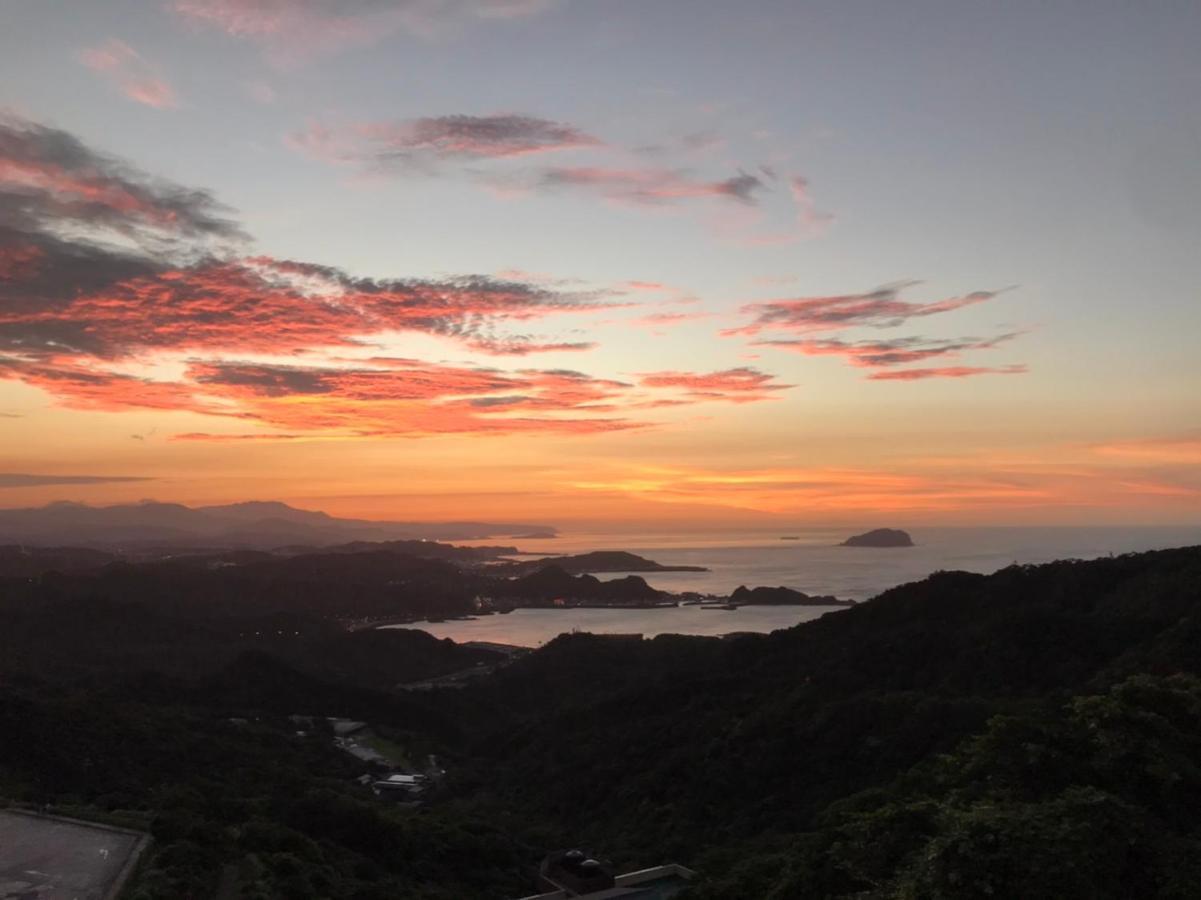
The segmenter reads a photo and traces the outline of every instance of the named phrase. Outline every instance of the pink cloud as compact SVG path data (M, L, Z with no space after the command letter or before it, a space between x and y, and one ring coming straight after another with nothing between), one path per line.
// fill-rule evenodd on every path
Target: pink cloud
M313 122L287 138L289 145L311 157L325 162L355 165L369 170L390 171L412 169L428 171L441 162L504 159L574 149L599 146L601 141L573 126L527 115L504 113L483 116L467 115L450 115L389 122L376 122L337 128Z
M786 339L753 341L754 346L766 346L793 351L812 356L833 355L845 357L852 366L871 368L908 364L939 357L956 357L963 351L994 348L1019 336L1020 332L1011 332L987 339L963 338L956 340L933 340L917 337L907 337L888 340L849 342L836 339Z
M140 103L160 109L177 107L178 101L174 89L161 75L157 69L126 43L113 39L98 47L85 50L80 55L81 62L89 68L108 77L128 98Z
M316 120L286 136L286 144L311 158L334 165L351 167L364 176L398 175L456 177L472 182L498 199L511 200L549 193L569 193L642 210L692 208L702 210L706 223L718 237L740 244L789 242L819 235L833 217L814 208L806 180L797 175L784 179L769 166L740 167L733 173L699 173L680 165L646 165L635 150L612 145L574 125L519 113L502 113L482 116L454 114L391 122L385 121L333 126ZM585 160L566 165L517 165L521 161L567 151ZM655 290L651 283L636 282L627 287L633 291ZM656 155L668 152L666 147L656 147ZM765 222L776 230L765 232Z
M797 224L803 234L821 232L833 219L832 214L817 210L812 199L807 179L795 174L789 180L788 185L796 210Z
M80 347L80 336L102 356L131 356L154 349L194 350L218 348L243 352L292 353L299 348L357 347L363 338L391 331L412 331L453 338L470 345L519 352L525 340L496 338L485 330L503 321L525 321L557 313L612 308L589 294L567 294L533 286L474 277L436 281L359 279L333 268L256 256L248 259L205 262L192 267L164 270L110 284L97 291L80 291L68 301L33 309L0 309L0 336L32 329L47 335L58 335L57 344Z
M769 331L808 335L860 327L884 328L898 326L910 320L953 311L993 299L1001 291L980 291L930 302L914 302L900 299L900 292L917 282L907 282L860 294L784 299L744 305L740 311L752 317L748 324L723 331L723 335L756 335ZM751 344L788 350L811 356L843 356L851 365L862 368L882 368L917 363L940 358L955 358L965 351L992 349L1019 336L1023 332L1009 332L989 338L932 339L915 336L886 339L851 341L826 337L774 337L755 340ZM923 368L868 375L869 380L914 380L939 377L962 377L989 373L1012 374L1027 371L1024 365L1001 367L952 366Z
M504 373L489 369L429 363L415 360L388 360L386 368L309 367L220 362L194 362L186 373L198 391L237 405L246 415L271 427L297 432L336 432L369 436L466 432L508 433L538 430L583 433L642 427L646 424L613 417L593 418L592 413L618 411L617 399L631 386L569 370L526 370ZM306 399L301 405L290 401L298 396Z
M631 324L649 327L656 334L663 334L668 327L680 325L685 323L704 320L712 318L714 314L706 312L660 312L650 314L631 320Z
M524 356L537 353L558 352L580 352L592 350L599 346L596 342L541 342L519 338L502 338L500 339L481 339L470 341L467 346L474 351L497 356Z
M854 326L893 327L913 318L925 317L988 301L999 295L1000 291L975 291L964 295L926 303L919 303L901 300L899 295L902 290L914 286L918 282L904 282L861 294L783 299L745 304L740 311L752 317L752 321L746 325L724 331L725 335L756 335L768 329L807 333L845 329Z
M198 25L215 28L234 38L250 41L264 48L272 63L288 67L315 57L371 44L401 32L429 39L475 22L513 20L542 12L553 5L553 0L438 0L434 3L411 0L375 0L369 3L352 0L175 0L171 8L182 18Z
M659 282L632 280L621 283L620 288L626 290L634 292L645 292L652 293L669 292L673 290L669 286Z
M651 372L639 375L639 385L650 388L668 388L680 390L688 397L695 400L719 400L737 403L755 402L771 398L771 394L796 386L776 382L774 376L751 367L741 367L707 373L672 371Z
M936 378L960 378L986 374L1025 374L1028 370L1027 365L1018 364L999 367L982 367L958 366L935 368L925 368L876 372L866 376L870 380L891 380L906 381Z

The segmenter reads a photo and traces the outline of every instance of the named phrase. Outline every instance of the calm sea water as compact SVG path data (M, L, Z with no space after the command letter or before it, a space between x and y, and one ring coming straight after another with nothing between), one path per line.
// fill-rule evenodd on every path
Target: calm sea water
M712 571L701 573L654 573L641 575L653 586L662 590L728 594L740 585L786 586L811 594L832 595L842 599L865 600L890 587L919 579L937 570L963 570L987 574L1014 563L1037 563L1069 558L1088 559L1112 554L1201 544L1201 526L1187 527L1080 528L948 528L908 529L917 546L909 548L849 548L836 545L852 531L811 530L791 532L801 540L781 540L778 533L700 534L673 536L645 534L566 534L556 539L519 541L522 550L548 554L577 553L592 550L627 550L665 564L706 566ZM663 633L714 635L737 631L771 631L819 616L829 609L794 607L746 607L732 612L684 607L648 610L518 610L508 615L414 626L457 641L485 640L534 647L561 633L576 630L600 633L641 633L648 637ZM597 576L604 578L622 577L623 572Z

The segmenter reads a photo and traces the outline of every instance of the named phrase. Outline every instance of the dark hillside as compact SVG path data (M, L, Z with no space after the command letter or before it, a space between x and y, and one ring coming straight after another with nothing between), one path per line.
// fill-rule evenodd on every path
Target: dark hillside
M948 572L888 592L869 602L775 634L725 640L658 640L630 646L609 639L568 635L463 696L486 710L487 736L477 745L493 801L500 806L519 803L575 842L595 843L634 860L648 847L694 861L728 842L754 841L811 828L824 807L841 797L886 782L934 754L951 750L996 714L1061 703L1073 694L1102 691L1132 671L1197 672L1196 624L1201 608L1201 549L1191 548L1092 561L1009 568L990 577Z
M988 576L944 572L786 631L724 638L566 635L460 689L396 692L395 679L470 668L493 655L406 631L348 632L329 619L330 610L397 580L397 597L414 598L453 570L440 561L373 553L301 557L297 568L246 556L234 567L185 562L109 566L94 575L7 580L0 610L0 796L151 829L157 844L131 895L141 900L211 896L217 873L231 865L248 896L268 898L498 898L532 890L535 865L547 850L568 845L595 847L624 867L678 861L703 873L693 898L960 897L1086 898L1196 897L1201 843L1201 547L1011 569ZM418 811L387 807L352 780L366 766L336 749L323 729L296 731L295 714L359 718L418 759L436 753L449 773ZM591 584L551 570L548 587Z

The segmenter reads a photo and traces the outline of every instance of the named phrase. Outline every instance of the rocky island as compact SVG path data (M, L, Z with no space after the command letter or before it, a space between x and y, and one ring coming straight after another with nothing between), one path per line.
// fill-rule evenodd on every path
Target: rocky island
M848 538L839 546L881 548L906 547L915 546L908 532L899 529L879 528Z

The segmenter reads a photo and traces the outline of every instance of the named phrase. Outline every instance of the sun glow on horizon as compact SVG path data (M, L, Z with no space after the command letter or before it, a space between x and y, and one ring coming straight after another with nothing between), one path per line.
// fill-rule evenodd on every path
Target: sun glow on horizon
M1019 43L977 10L942 16L946 40L917 55L878 37L913 23L891 7L870 23L843 10L773 9L774 27L714 65L709 37L751 26L731 8L665 5L610 14L585 2L409 5L390 1L337 12L307 0L233 4L194 0L134 15L88 3L67 21L33 5L18 14L44 41L0 35L6 78L0 92L0 430L0 507L83 501L276 499L366 517L448 519L526 511L550 522L821 523L880 517L930 523L1201 523L1201 313L1195 247L1201 202L1190 181L1196 136L1175 124L1195 100L1171 75L1195 55L1164 18L1115 9L1107 48L1142 34L1158 50L1106 66L1090 35L1029 27ZM940 53L974 46L970 78L947 80ZM1056 18L1050 11L1023 11L1022 22Z

